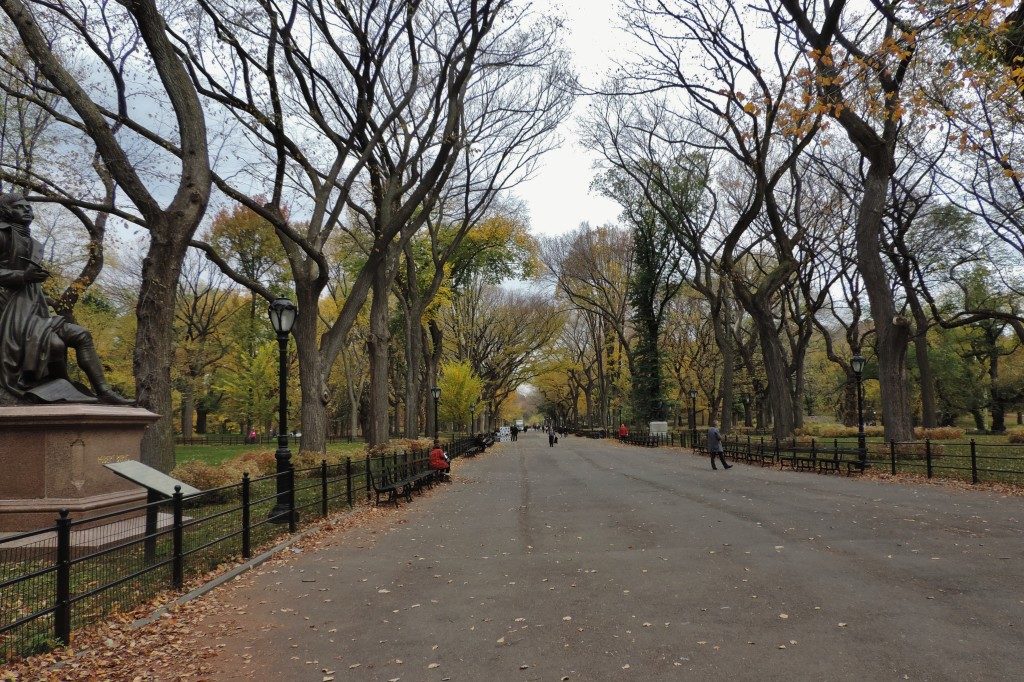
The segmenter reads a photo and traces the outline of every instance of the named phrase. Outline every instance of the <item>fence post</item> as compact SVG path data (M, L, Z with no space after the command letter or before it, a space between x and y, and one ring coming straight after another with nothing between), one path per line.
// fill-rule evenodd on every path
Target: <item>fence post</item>
M175 589L180 589L183 585L183 498L180 485L175 485L175 491L172 497L173 518L172 541L172 584Z
M68 509L61 509L56 524L57 545L56 586L56 597L54 617L54 630L55 638L66 645L70 644L71 620L70 588L71 534L71 522Z
M927 478L932 478L932 457L930 439L926 439L925 446L926 461L927 473Z
M241 539L243 560L251 558L251 506L250 476L248 471L243 473L241 493L242 497L242 532Z
M977 484L979 481L977 463L976 441L972 438L970 441L971 463L972 475L972 484Z
M326 459L322 459L321 464L321 506L322 516L327 516L328 512L328 488L327 465Z
M353 505L352 475L351 457L346 457L345 462L346 490L347 504L350 509Z
M371 459L368 453L365 458L364 480L367 502L371 501L370 469L371 463Z
M897 459L895 441L891 439L890 444L891 473L894 477L896 475L897 467L896 463Z
M288 466L287 478L289 486L288 501L289 517L288 522L290 534L296 531L297 520L295 493L295 470L293 466Z

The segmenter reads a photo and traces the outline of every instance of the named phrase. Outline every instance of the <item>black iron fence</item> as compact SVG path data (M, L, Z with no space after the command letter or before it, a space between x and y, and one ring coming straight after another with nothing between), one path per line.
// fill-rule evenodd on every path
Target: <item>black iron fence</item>
M386 470L412 473L428 466L427 451L396 451L385 455L348 458L337 464L327 464L255 478L245 474L240 482L185 497L179 491L171 499L139 505L85 518L71 519L64 510L52 526L0 538L0 662L45 651L70 640L72 631L102 619L114 612L132 609L166 589L180 589L187 580L203 575L227 561L252 558L253 552L281 536L341 508L371 497L371 481ZM463 438L445 444L451 458L459 457L475 446L471 439ZM278 476L284 477L283 496L278 491ZM285 506L273 512L279 499Z
M929 440L906 442L868 441L862 458L867 468L896 474L901 473L921 474L928 478L949 478L977 483L988 482L1024 484L1024 444L987 443L973 438L967 441L937 441ZM723 438L723 449L726 457L741 461L820 471L858 471L861 454L856 438L775 440L770 438L746 435ZM618 440L628 444L654 447L667 445L704 449L707 435L702 431L652 435L632 435Z

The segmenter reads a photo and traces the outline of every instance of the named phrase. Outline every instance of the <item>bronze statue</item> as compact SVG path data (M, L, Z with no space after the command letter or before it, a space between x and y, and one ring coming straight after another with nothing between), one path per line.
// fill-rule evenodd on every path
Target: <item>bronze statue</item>
M51 403L58 402L92 403L99 402L118 405L135 404L118 394L106 383L103 368L89 332L61 316L51 316L41 285L51 274L39 263L42 252L42 245L32 238L29 227L34 217L32 206L22 195L4 194L0 196L0 388L18 401ZM91 383L94 394L80 384L69 379L67 371L67 351L69 347L75 349L78 364Z

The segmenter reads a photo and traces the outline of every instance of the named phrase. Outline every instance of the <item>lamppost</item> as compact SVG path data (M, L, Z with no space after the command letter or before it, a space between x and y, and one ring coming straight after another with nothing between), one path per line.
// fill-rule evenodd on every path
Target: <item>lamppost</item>
M439 432L438 409L438 405L441 393L441 389L436 386L430 388L434 403L434 420L435 424L434 435L434 440L438 439Z
M298 313L297 307L288 299L279 298L269 303L268 314L279 344L279 407L278 446L275 453L276 469L276 502L269 516L269 520L274 523L295 522L289 516L294 489L287 423L288 399L287 401L288 339Z
M691 401L690 425L691 437L691 447L696 446L696 405L697 391L695 388L691 388L689 394Z
M741 400L744 406L744 427L750 427L752 423L751 418L750 404L751 400L748 394L744 393L741 398Z
M469 435L473 437L475 430L475 426L474 422L475 418L475 413L476 403L475 401L471 403L469 410L469 421L468 425L469 431Z
M857 390L858 430L858 445L860 465L862 472L866 466L866 445L864 423L863 396L862 375L865 363L865 359L858 351L851 359L851 365L856 378Z

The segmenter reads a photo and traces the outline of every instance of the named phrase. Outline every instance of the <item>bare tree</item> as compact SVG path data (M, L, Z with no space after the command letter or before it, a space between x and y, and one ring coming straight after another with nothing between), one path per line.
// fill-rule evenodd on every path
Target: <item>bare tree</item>
M456 2L394 0L343 4L296 0L281 6L267 2L254 11L248 2L201 0L202 16L196 25L178 35L178 48L187 54L201 93L228 113L224 118L239 129L266 163L242 166L229 157L215 168L217 187L230 198L245 203L272 222L287 250L300 309L314 310L330 273L323 251L334 231L343 230L366 249L366 261L349 283L349 294L335 320L321 334L316 316L300 316L296 329L303 397L303 449L323 451L326 422L326 372L342 348L358 314L372 293L369 338L370 364L371 442L387 439L388 298L404 246L430 215L442 188L475 143L482 150L501 133L516 141L494 179L499 186L517 164L529 165L531 150L543 147L542 137L557 109L555 79L546 90L529 87L545 80L539 73L550 67L547 28L524 29L530 22L528 12L508 0L460 0ZM269 198L265 205L254 204L247 189L255 182ZM208 245L199 245L223 267L227 263ZM287 218L288 205L303 224L294 226ZM249 286L257 284L228 269L229 274ZM504 77L493 74L499 64L510 68ZM348 210L355 219L342 221Z
M607 424L612 412L613 388L619 375L618 354L623 355L631 376L634 369L634 358L631 346L632 331L629 322L629 287L634 268L633 242L629 231L609 226L594 228L585 223L575 230L542 241L541 258L557 296L564 298L571 306L585 312L595 347L600 348L596 370L597 374L598 406L597 414L600 424Z
M815 91L831 117L839 123L868 166L864 179L856 230L857 264L869 298L874 330L886 439L901 441L913 438L906 360L907 347L911 336L909 321L898 313L881 246L881 233L890 182L896 170L896 150L906 112L912 105L907 91L924 26L913 24L915 17L899 3L871 0L867 13L848 9L846 0L820 3L816 0L781 0L782 11L772 12L777 21L797 39L808 42L816 61Z
M142 282L136 313L138 321L134 362L137 401L162 417L145 435L142 444L142 461L167 471L173 464L170 367L173 350L172 328L176 285L187 247L205 212L211 188L206 122L199 97L166 31L167 24L154 0L138 0L120 5L104 4L97 8L62 0L0 0L0 6L18 33L27 55L47 80L48 92L67 104L67 111L38 97L29 99L75 135L84 135L93 143L106 172L131 204L132 210L111 206L79 206L115 214L147 229L151 238L142 269ZM118 56L121 50L129 50L135 42L144 46L135 59L156 76L157 91L150 94L173 115L154 122L134 105L133 83ZM57 34L101 65L92 75L100 82L88 89L65 65L53 48L52 34ZM138 158L141 147L147 155L161 156L166 149L179 149L177 169L163 169L165 183L158 193ZM122 126L134 134L129 136L118 133Z

